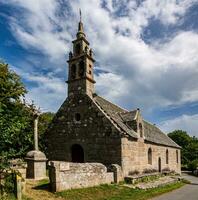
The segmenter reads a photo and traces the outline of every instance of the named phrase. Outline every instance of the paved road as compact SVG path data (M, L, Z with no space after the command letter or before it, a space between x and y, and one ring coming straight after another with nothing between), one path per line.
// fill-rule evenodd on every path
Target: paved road
M198 200L198 177L191 176L186 174L184 174L181 176L190 181L191 181L191 184L188 184L184 186L183 187L169 193L167 193L158 197L151 199L154 200Z

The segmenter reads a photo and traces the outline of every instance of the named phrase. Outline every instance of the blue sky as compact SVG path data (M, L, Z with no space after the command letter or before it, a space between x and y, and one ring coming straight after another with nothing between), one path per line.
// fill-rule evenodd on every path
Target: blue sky
M67 57L72 45L71 41L75 38L79 18L78 9L82 9L83 21L86 34L94 51L96 61L95 68L96 90L98 94L119 105L130 110L139 107L147 120L158 125L163 131L168 132L179 128L187 131L192 135L198 135L198 9L198 0L174 0L170 1L164 0L118 0L69 0L0 0L0 58L9 64L21 77L29 92L26 96L27 100L32 100L45 111L56 111L67 96L67 86L64 82L67 78Z

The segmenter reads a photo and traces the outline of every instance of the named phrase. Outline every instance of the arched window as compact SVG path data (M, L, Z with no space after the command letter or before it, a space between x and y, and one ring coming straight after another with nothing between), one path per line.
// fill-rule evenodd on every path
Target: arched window
M71 67L71 78L74 79L76 78L76 65L74 63Z
M80 61L79 66L79 76L82 77L83 77L84 73L85 66L83 65L85 65L84 62L85 61Z
M170 163L169 162L169 153L167 148L166 153L166 164Z
M158 161L158 171L161 172L161 158L159 156Z
M80 147L82 146L78 144L74 144L73 146L72 144L71 151L71 156L72 162L79 163L83 163L84 161L84 151L82 147Z
M152 166L152 149L150 147L148 150L148 164L151 164Z
M141 123L139 123L139 125L140 137L143 137L143 128Z
M178 163L179 162L178 151L177 149L176 151L176 162Z

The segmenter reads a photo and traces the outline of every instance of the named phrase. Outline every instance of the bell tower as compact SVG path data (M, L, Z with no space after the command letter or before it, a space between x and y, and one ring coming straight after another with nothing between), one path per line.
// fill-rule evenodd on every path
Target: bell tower
M94 79L93 68L95 60L93 58L93 54L92 50L89 46L89 42L87 41L86 36L84 32L83 25L81 18L81 11L80 14L80 21L78 25L78 31L76 35L76 40L72 41L73 45L73 51L69 53L68 68L69 66L68 79L67 81L68 85L68 96L71 96L77 94L86 94L92 97L94 92L94 83L95 83Z

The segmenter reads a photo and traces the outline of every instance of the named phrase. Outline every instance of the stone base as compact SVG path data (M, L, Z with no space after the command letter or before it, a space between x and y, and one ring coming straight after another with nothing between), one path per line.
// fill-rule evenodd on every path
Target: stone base
M45 179L46 177L46 162L47 160L45 154L39 151L31 151L29 152L28 152L26 157L27 165L27 169L26 178L37 180Z

